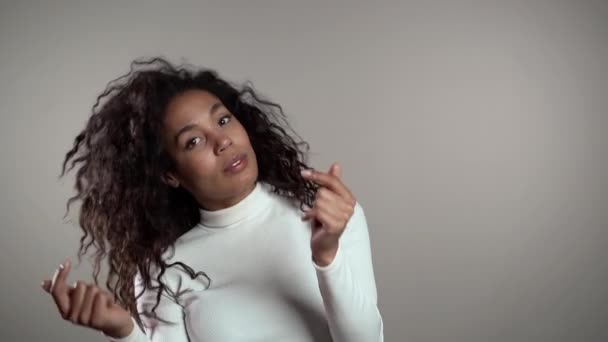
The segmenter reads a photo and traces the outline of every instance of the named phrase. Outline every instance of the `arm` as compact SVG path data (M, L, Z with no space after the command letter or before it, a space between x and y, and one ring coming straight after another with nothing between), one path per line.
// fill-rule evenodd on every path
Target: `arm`
M185 326L183 306L164 292L161 296L160 301L154 312L156 319L151 312L156 303L156 295L158 290L154 290L146 289L142 295L137 300L137 306L145 331L141 330L132 316L133 329L129 335L121 338L115 338L102 334L111 342L185 342L189 341ZM143 288L143 284L136 280L135 287L135 295L139 294ZM167 280L162 281L174 290L176 281ZM165 274L171 273L168 268Z
M335 342L353 342L357 341L368 342L383 342L383 322L377 306L377 292L372 263L370 242L368 229L364 211L357 201L353 215L348 222L344 232L340 238L337 252L333 261L328 266L320 266L313 262L317 275L319 286L324 303L330 330Z

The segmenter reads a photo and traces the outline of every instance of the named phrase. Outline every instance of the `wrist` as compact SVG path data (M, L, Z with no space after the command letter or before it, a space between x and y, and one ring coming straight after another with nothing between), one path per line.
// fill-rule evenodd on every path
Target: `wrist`
M336 256L338 248L338 247L337 243L336 245L332 247L322 251L320 251L313 253L312 257L314 262L319 266L324 267L330 265L334 260Z
M132 319L129 319L129 320L128 324L124 325L124 326L113 329L103 331L104 334L112 338L120 339L129 336L135 327Z

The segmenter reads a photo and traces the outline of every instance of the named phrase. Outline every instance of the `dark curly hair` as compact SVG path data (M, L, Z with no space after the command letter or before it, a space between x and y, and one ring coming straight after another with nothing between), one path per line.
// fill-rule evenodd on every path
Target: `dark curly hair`
M83 232L78 253L78 262L91 246L95 248L93 277L97 286L101 260L107 258L109 269L106 285L117 303L132 313L139 326L144 327L135 303L141 294L135 294L134 280L138 273L146 288L157 288L156 304L151 313L158 307L162 292L169 289L161 280L166 268L179 265L193 278L203 276L210 280L203 271L196 272L182 262L167 264L161 256L173 245L177 238L200 222L199 205L191 194L182 188L173 188L161 181L162 175L174 168L174 164L161 142L162 122L166 107L171 99L187 90L198 89L207 91L217 97L245 128L258 161L258 181L268 182L275 192L289 199L291 203L312 206L318 186L300 176L300 169L308 167L306 163L309 146L288 124L282 107L257 95L249 82L237 87L219 77L216 71L184 64L177 67L162 57L133 60L128 73L109 82L93 106L91 115L83 130L76 136L73 146L64 157L60 178L78 165L75 183L76 194L67 201L66 216L73 201L80 200L79 225ZM158 286L152 286L152 270L156 271ZM285 130L289 129L300 139L297 143ZM66 166L71 159L71 166L66 170Z

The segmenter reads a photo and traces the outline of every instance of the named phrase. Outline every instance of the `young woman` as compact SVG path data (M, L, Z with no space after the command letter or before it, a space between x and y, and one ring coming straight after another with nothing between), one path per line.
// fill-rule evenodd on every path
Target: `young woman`
M99 330L109 341L133 342L156 341L301 341L368 342L383 341L383 323L378 308L368 229L363 209L341 178L341 167L334 163L328 172L310 169L305 162L308 143L295 141L286 131L289 126L279 105L260 98L250 86L235 87L221 78L213 70L176 66L161 58L133 61L129 73L111 82L98 98L86 127L76 138L63 163L62 174L78 165L75 187L78 193L67 202L81 201L80 225L83 230L78 256L79 262L90 246L95 247L94 284L78 281L71 285L66 283L71 266L68 259L60 265L51 279L43 281L42 286L53 298L62 318L75 324ZM100 264L105 256L108 261L109 271L106 291L97 286Z

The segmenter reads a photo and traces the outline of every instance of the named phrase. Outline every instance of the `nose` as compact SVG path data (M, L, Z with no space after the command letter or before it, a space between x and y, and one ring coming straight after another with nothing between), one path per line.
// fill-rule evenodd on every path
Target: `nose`
M232 142L228 135L221 133L216 133L216 136L214 137L216 142L215 147L215 153L218 154L222 153L222 152L232 144Z

